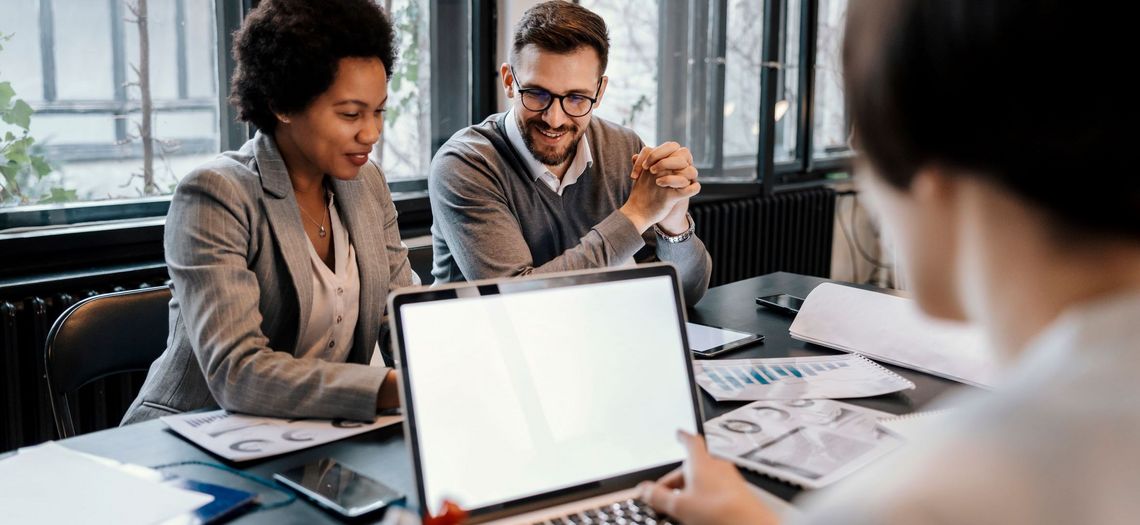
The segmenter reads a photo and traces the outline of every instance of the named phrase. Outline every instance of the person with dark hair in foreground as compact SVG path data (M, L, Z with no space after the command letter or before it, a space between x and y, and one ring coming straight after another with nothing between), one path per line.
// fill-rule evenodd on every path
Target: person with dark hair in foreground
M388 290L417 283L397 228L396 213L383 173L368 157L381 132L388 85L396 55L393 30L387 16L371 0L263 0L249 14L234 40L235 71L230 98L241 118L259 130L239 151L227 152L194 170L181 181L172 199L165 232L166 259L173 284L168 348L152 366L140 393L124 418L123 424L210 407L257 415L371 420L379 409L399 406L394 370L371 365L380 334Z
M991 344L1010 364L1002 384L995 391L962 393L940 403L954 409L945 426L822 493L808 495L791 521L822 524L921 523L1136 523L1140 510L1140 275L1140 180L1120 159L1134 122L1119 110L1133 98L1121 80L1127 20L1071 0L851 0L844 49L846 95L854 124L858 182L902 254L918 305L934 317L969 321L983 327ZM735 466L709 456L700 437L680 436L691 457L680 471L642 489L642 499L687 525L778 522L749 491ZM1056 73L1076 66L1095 75L1077 92Z
M688 199L701 190L690 151L673 141L648 149L633 131L591 115L603 99L609 79L605 76L609 47L608 29L600 16L577 4L556 0L530 7L516 27L508 62L500 67L504 92L511 103L509 112L492 115L481 123L459 131L440 148L432 162L429 183L433 218L433 274L438 283L614 266L656 260L671 262L678 268L688 304L696 304L706 291L711 273L711 259L702 241L694 235L694 223L688 213Z

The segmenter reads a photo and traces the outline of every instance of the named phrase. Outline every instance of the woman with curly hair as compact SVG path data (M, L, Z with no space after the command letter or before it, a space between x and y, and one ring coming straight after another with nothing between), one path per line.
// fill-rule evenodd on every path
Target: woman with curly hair
M165 256L173 282L168 347L152 366L140 393L124 417L124 424L192 410L219 406L234 412L284 417L372 419L378 410L398 406L396 374L375 356L388 290L417 283L398 232L396 211L382 172L368 157L381 132L388 85L396 54L392 27L386 15L371 0L262 0L235 35L233 54L237 62L230 97L242 120L257 127L257 134L237 151L227 152L194 170L181 181L171 201L165 233Z

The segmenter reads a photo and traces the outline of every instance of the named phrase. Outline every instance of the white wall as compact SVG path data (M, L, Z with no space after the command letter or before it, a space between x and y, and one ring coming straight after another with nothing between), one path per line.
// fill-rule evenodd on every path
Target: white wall
M841 194L837 197L834 230L831 272L831 279L860 283L868 282L880 286L896 288L905 288L900 281L894 256L884 244L878 229L857 193L844 193L853 189L853 185L844 185L836 188ZM871 259L887 267L877 269Z

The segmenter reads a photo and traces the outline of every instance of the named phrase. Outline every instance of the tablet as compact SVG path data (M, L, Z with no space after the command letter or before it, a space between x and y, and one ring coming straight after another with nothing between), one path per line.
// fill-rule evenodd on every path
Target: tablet
M711 357L764 340L763 335L727 329L688 322L687 327L688 341L691 353L700 357Z

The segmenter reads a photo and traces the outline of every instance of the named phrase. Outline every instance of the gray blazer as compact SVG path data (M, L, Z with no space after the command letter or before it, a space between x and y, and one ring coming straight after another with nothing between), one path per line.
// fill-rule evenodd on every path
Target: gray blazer
M285 164L272 138L259 133L236 152L227 152L193 171L180 182L171 202L165 229L165 255L173 285L173 297L169 305L169 336L166 350L152 365L143 387L122 421L126 424L202 408L221 407L231 411L269 416L371 419L375 414L377 392L389 369L368 366L382 327L388 289L417 283L399 235L396 211L383 174L372 162L367 163L353 181L332 181L340 212L356 251L360 282L359 314L348 364L293 357L313 300L311 268L306 236Z

